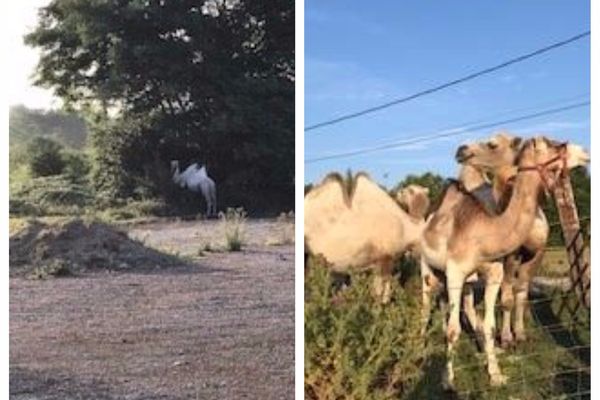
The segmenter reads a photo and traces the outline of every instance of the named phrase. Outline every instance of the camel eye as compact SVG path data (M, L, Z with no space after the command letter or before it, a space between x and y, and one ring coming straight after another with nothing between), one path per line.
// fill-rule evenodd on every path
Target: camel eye
M489 149L494 150L497 148L498 148L498 144L497 144L493 142L488 142L487 145Z

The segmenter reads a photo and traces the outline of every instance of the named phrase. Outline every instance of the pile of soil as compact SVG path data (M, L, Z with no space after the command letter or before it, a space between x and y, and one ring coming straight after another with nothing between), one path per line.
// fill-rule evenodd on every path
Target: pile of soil
M95 270L150 270L182 263L176 258L151 249L128 237L127 233L106 224L97 222L84 222L80 218L63 223L50 225L36 220L10 238L10 276L52 275L56 276Z

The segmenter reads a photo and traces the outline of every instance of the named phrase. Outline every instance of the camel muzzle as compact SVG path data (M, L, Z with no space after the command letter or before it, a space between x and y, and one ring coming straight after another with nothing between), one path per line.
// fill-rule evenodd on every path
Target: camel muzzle
M461 145L457 150L456 154L455 155L455 160L459 163L463 163L467 161L475 155L472 153L467 153L469 149L467 145Z

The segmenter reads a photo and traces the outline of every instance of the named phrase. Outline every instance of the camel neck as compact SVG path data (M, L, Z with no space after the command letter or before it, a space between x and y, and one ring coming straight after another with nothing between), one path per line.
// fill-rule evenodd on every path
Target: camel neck
M522 244L526 236L530 233L535 219L538 206L538 201L542 183L538 171L523 171L518 174L516 180L511 198L504 212L494 219L495 232L505 232L502 237L502 245L508 249L507 252L512 251Z
M481 171L477 170L476 168L469 165L463 165L459 173L459 179L465 188L466 190L470 192L487 183Z

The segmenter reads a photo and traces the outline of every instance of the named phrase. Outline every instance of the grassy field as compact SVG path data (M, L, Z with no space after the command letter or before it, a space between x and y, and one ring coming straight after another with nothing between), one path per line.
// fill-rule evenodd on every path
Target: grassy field
M457 398L464 399L542 399L590 398L590 351L589 312L581 310L574 314L570 311L576 303L569 295L556 291L534 293L531 297L531 314L527 314L526 325L529 340L499 354L499 362L509 380L506 386L497 389L489 387L484 357L478 349L474 338L465 331L461 337L456 363L456 392L445 392L440 383L445 360L445 343L440 310L434 314L432 328L425 338L421 338L418 314L420 305L419 282L414 266L402 277L403 285L396 285L394 302L384 307L373 302L370 289L371 279L367 276L351 276L350 287L339 292L333 288L330 277L319 262L311 260L305 288L305 389L307 398L333 399L392 398L417 399ZM565 254L558 249L550 249L544 261L544 274L557 276L563 267L557 260L565 260ZM399 268L406 271L407 264Z

